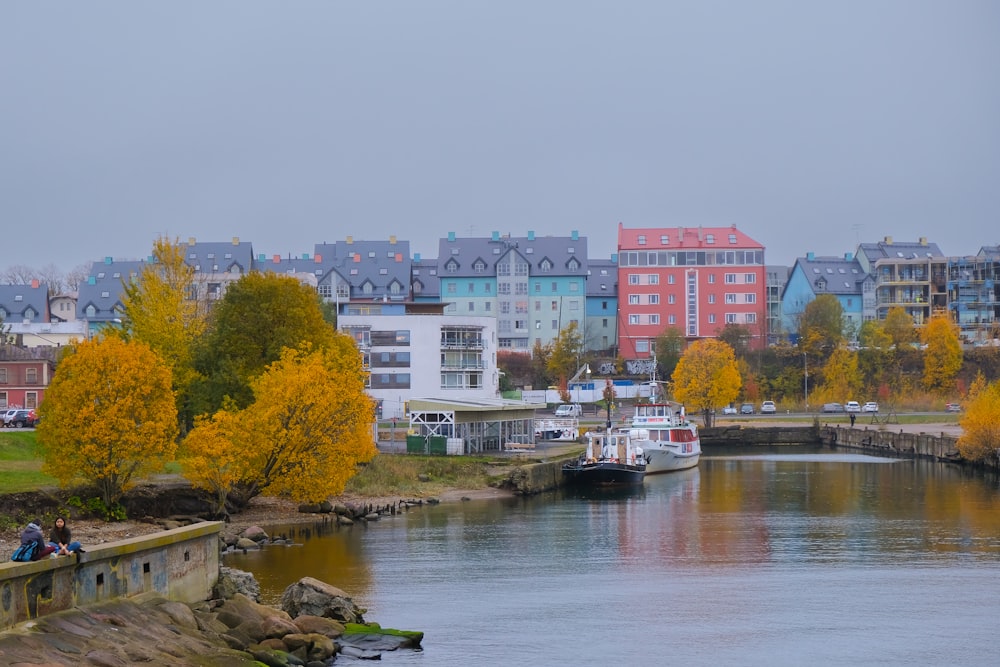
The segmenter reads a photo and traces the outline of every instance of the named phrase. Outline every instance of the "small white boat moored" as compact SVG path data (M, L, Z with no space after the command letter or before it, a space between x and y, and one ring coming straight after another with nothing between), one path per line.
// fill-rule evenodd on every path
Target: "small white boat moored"
M701 450L697 425L687 419L683 405L676 402L637 404L630 424L626 428L632 441L641 446L647 461L646 474L654 474L687 469L697 466L700 458Z

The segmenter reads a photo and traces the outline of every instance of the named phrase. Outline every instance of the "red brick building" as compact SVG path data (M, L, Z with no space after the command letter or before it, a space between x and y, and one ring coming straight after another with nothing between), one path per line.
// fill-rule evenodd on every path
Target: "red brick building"
M618 240L619 350L624 359L651 358L656 337L668 328L678 328L687 340L714 337L727 323L747 326L753 336L752 345L763 345L766 339L766 276L763 245L733 227L686 227L627 229L619 222Z
M54 374L55 364L47 350L22 348L12 345L0 345L0 408L38 408L44 397L44 393Z

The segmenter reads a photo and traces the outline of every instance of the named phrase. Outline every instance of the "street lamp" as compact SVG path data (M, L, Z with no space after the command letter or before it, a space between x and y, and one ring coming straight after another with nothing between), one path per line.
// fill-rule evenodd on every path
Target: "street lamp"
M803 352L804 368L804 398L806 411L808 412L809 408L808 399L808 375L807 360L807 356L806 352Z

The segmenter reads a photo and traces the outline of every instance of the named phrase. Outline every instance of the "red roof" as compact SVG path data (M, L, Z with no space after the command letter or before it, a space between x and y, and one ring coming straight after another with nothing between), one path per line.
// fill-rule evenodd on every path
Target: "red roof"
M624 228L623 223L619 223L618 250L669 249L764 249L761 244L737 229L736 225L725 227L688 227L682 226L651 228ZM640 237L644 237L646 243L640 244Z

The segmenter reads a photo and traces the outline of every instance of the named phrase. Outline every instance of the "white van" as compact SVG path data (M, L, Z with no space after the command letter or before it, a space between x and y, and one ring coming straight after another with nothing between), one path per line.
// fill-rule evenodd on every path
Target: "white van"
M560 404L555 411L555 416L560 417L578 417L582 415L582 408L580 404Z

